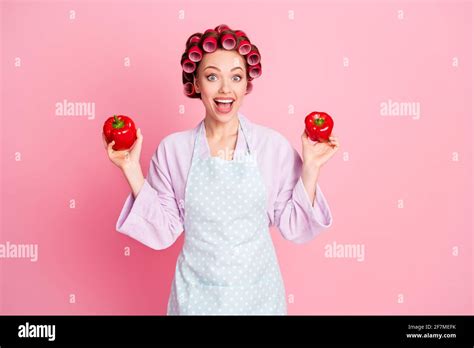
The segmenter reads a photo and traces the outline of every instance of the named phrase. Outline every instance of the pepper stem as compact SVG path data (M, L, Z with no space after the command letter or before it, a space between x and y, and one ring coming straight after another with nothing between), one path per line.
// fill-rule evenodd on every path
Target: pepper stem
M325 123L325 119L320 117L316 119L315 118L314 122L317 126L321 126Z
M114 123L113 121L112 125L114 129L119 129L124 127L124 121L117 118L117 115L114 115Z

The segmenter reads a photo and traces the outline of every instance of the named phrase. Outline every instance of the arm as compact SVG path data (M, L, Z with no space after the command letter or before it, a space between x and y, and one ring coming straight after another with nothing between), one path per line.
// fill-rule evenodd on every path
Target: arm
M132 190L134 200L137 196L144 183L145 179L143 175L142 170L140 165L132 165L134 166L124 168L123 173Z
M314 202L316 194L317 184L317 180L319 176L320 167L316 170L312 170L303 164L302 174L301 176L305 189L307 193L312 206L313 208L314 206Z
M166 151L162 141L151 160L148 175L145 180L139 168L130 168L124 170L124 174L131 187L132 191L127 198L119 217L116 226L117 231L123 233L140 242L156 250L165 249L174 243L182 232L184 228L182 223L173 189L170 172L166 159Z
M274 206L274 221L284 238L295 243L304 243L312 239L323 230L329 228L332 224L333 218L328 204L317 182L317 178L319 175L319 170L309 169L304 167L300 156L290 143L285 140L283 145L278 168L279 178L279 185L277 197Z

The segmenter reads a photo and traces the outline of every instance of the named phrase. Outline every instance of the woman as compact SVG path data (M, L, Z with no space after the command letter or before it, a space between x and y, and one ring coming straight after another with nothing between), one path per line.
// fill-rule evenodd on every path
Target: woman
M337 139L333 137L327 142L311 142L304 131L301 137L303 149L303 161L287 140L275 130L253 123L238 111L246 94L251 91L250 81L261 74L260 53L243 32L230 30L225 24L201 33L194 34L187 40L186 49L182 59L184 91L187 96L202 99L206 113L205 118L193 129L168 135L161 142L152 158L147 179L143 177L139 161L143 138L140 129L137 130L137 140L130 151L115 151L104 141L109 157L123 172L132 190L125 203L116 225L117 230L156 250L167 248L175 242L181 233L185 232L185 241L177 262L167 309L168 315L187 314L287 314L285 289L268 227L275 224L286 239L299 243L307 242L332 224L332 215L317 182L321 167L332 157L339 147Z

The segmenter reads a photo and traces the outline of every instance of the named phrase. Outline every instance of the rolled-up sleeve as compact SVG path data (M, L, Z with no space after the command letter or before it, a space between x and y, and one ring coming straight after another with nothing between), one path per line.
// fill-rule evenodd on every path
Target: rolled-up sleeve
M116 224L116 230L156 250L165 249L175 242L184 229L182 220L180 216L172 184L170 172L166 159L166 154L163 142L161 142L151 160L148 174L142 187L135 198L131 192L125 202Z
M293 148L289 142L285 139L279 163L279 170L275 172L279 175L279 185L278 192L274 206L274 221L284 238L298 244L308 242L323 230L332 226L332 215L328 203L321 190L318 183L316 186L316 197L313 206L307 193L301 177L302 165L302 160L298 152Z

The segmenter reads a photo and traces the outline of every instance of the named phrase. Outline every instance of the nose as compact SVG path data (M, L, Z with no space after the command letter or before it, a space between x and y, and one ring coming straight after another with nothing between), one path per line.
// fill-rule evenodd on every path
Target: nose
M225 94L230 92L230 82L225 79L220 80L222 81L220 86L219 93Z

